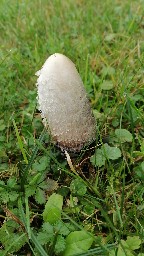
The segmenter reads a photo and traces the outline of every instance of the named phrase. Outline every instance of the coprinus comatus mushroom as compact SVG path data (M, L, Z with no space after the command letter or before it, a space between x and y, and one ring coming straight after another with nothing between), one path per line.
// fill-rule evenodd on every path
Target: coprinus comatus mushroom
M95 120L91 108L90 103L87 97L86 91L80 76L74 64L70 59L63 55L58 53L55 53L48 58L41 69L36 74L38 77L37 81L38 91L38 98L39 108L41 112L42 117L47 123L49 127L53 140L58 143L61 149L75 152L81 150L83 146L88 144L95 139Z

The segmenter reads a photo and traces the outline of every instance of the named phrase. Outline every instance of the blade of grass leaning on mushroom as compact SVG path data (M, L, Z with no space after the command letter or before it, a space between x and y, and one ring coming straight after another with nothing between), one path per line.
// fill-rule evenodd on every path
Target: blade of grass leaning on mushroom
M89 143L95 139L95 120L91 108L90 103L87 97L86 91L80 76L74 64L70 59L63 55L58 53L55 53L48 58L44 64L41 70L36 73L38 77L37 81L38 91L38 98L39 108L41 112L42 118L45 120L49 127L53 140L58 143L58 144L62 150L67 150L72 152L76 152L81 150L83 146Z

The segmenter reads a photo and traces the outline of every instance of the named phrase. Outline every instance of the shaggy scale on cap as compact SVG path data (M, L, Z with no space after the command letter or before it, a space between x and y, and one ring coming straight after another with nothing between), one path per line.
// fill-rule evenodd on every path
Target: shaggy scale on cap
M44 64L41 70L36 73L38 77L37 81L38 91L38 98L39 108L41 112L42 117L46 120L50 129L53 140L58 143L62 150L74 151L80 151L82 147L90 142L95 139L95 120L93 116L89 101L82 81L78 72L74 64L70 59L63 55L58 53L55 53L48 58Z

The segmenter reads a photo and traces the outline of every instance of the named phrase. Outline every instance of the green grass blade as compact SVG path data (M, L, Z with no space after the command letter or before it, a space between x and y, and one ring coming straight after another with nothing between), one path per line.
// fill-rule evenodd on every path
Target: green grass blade
M29 239L31 239L31 235L30 224L30 215L28 202L28 198L26 197L25 196L25 200L26 212L26 223L28 235Z
M39 145L36 145L33 150L33 152L31 156L25 169L24 170L24 171L26 174L31 167L33 163L35 158L37 155L39 149ZM38 140L39 144L41 145L42 142L44 138L46 132L46 128L45 130L44 128Z
M48 256L48 255L45 251L41 245L38 241L33 232L31 230L31 239L33 243L39 252L41 256Z
M28 164L28 160L26 156L25 150L23 144L23 143L19 134L17 126L14 120L13 119L13 123L15 130L16 134L19 146L23 156L25 163Z
M30 241L32 241L36 248L39 252L41 256L48 256L48 255L39 242L32 231L31 229L30 234L31 232L31 237ZM23 207L21 198L20 197L18 203L20 214L21 214L23 223L28 234L27 226L27 222Z
M114 189L113 188L112 186L113 195L116 208L117 216L118 216L121 228L123 227L123 222L121 216L120 208L119 208L117 200Z
M107 255L107 251L106 253L105 250L104 250L100 247L99 247L92 249L88 250L88 252L83 253L75 255L76 256L92 256L96 255L101 256ZM108 251L112 249L116 248L117 245L115 244L108 244L104 246L108 249Z

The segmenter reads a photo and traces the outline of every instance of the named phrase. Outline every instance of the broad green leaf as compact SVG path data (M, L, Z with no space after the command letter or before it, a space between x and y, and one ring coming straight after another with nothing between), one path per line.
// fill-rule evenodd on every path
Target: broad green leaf
M104 80L102 84L101 85L101 89L104 90L111 90L114 86L113 87L113 82L108 80Z
M47 191L53 191L57 189L58 187L58 182L52 179L47 179L46 183L47 185L47 189L46 187Z
M54 229L53 225L49 224L51 223L45 222L44 222L42 226L42 230L45 232L50 233L48 234L53 234L54 233Z
M101 149L97 149L95 155L91 156L90 160L93 165L96 166L100 167L104 165L106 160L105 156L103 154Z
M35 196L35 200L40 204L44 204L46 201L46 196L44 190L43 190L38 187L36 190Z
M15 191L11 191L13 192L9 193L9 197L10 201L14 202L15 201L16 201L19 196L19 195L20 194Z
M0 120L0 131L3 131L6 127L5 123L4 125L4 120Z
M135 250L140 248L141 242L140 238L138 236L134 236L132 237L128 236L126 242L126 243L128 246L130 250Z
M15 252L19 251L22 246L24 246L27 241L27 237L25 233L21 233L20 230L18 234L18 232L13 232L15 231L15 227L13 227L10 225L10 221L7 221L1 226L0 231L0 241L3 246L5 249L5 253L2 255L5 256L9 255L14 252ZM10 252L12 252L11 253L7 253Z
M120 244L118 247L118 249L117 256L125 256L125 255L129 256L133 256L136 255L132 252L135 250L140 248L141 242L140 238L138 236L134 236L132 237L128 236L126 241L122 240L121 241L122 244L126 252L126 255L122 247L121 246ZM112 250L109 254L109 256L113 256L117 255L114 253L116 253L116 249Z
M47 244L53 240L55 235L53 226L48 223L45 223L45 221L42 227L42 232L39 232L37 236L37 238L41 245Z
M119 124L119 119L115 118L112 120L112 123L113 127L117 127Z
M94 109L93 112L95 118L97 119L101 119L104 115L104 114L99 112L98 110Z
M67 236L70 232L69 228L67 227L67 223L64 223L63 221L60 221L56 222L56 224L52 227L56 228L54 229L57 230L60 235Z
M108 159L115 160L119 158L120 156L121 158L121 152L119 148L115 147L111 147L106 143L105 143L102 148L103 149L103 153L106 157Z
M50 241L51 243L51 241L53 238L53 234L51 235L50 233L50 238L48 234L49 233L43 232L39 232L37 236L37 238L38 242L42 245L48 244Z
M14 177L10 177L7 182L7 184L10 188L14 188L17 184L16 178Z
M84 206L84 210L83 210L86 214L91 215L93 212L94 214L95 208L95 206L90 204L87 204Z
M66 248L64 252L63 256L70 256L75 255L79 253L83 253L88 251L88 250L91 246L93 242L93 237L91 235L84 231L74 231L69 234L66 239Z
M55 247L54 252L55 250L56 255L59 254L65 250L66 244L64 237L60 235L58 235Z
M116 249L112 250L109 254L109 256L117 256L115 255L120 256L134 256L134 255L130 250L126 250L125 248L125 253L121 246L119 246L118 249L118 251ZM117 251L117 253L115 252Z
M100 167L105 164L106 159L116 160L117 159L120 157L121 157L121 152L119 148L115 147L111 147L106 143L99 149L97 149L95 155L93 155L90 159L90 160L94 166L98 166Z
M116 70L112 67L110 66L106 66L104 67L103 67L101 72L103 75L104 76L110 75L114 75L115 71Z
M116 129L115 132L116 136L117 136L121 143L126 142L132 142L133 137L132 136L132 135L128 130L124 129Z
M57 221L61 219L61 214L63 202L63 197L61 195L57 194L53 193L55 194L53 194L49 197L48 201L45 206L45 209L43 213L43 218L45 222L50 222L48 223L53 224Z
M54 238L55 234L53 225L52 225L49 223L44 222L44 224L42 226L42 231L38 233L37 238L41 245L47 244L47 243L51 242Z
M3 131L4 130L6 126L3 124L1 125L0 126L0 131Z
M36 185L27 185L26 184L25 189L26 193L25 191L27 197L29 197L35 194L36 189Z
M33 163L33 169L40 172L44 171L47 167L49 162L49 161L48 157L44 156L38 161L35 161L34 165Z
M9 192L5 191L4 189L2 192L1 190L0 197L0 201L1 201L5 204L9 202L10 198L9 197Z
M87 189L86 185L79 179L76 179L72 181L70 185L70 189L73 194L77 195L82 196L86 193Z

